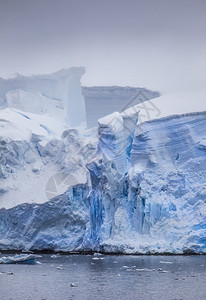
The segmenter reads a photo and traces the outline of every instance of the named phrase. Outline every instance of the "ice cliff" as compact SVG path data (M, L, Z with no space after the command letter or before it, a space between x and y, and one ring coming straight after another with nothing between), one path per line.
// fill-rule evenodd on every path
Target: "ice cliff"
M127 172L124 176L120 176L118 171L111 181L111 175L118 170L117 164L113 158L111 166L105 168L106 162L101 163L102 176L98 175L102 179L96 188L101 194L102 201L109 210L101 209L101 216L108 221L102 222L100 233L101 246L104 251L126 252L170 252L174 253L191 252L202 253L206 251L206 156L205 148L206 113L203 112L169 117L158 120L149 121L136 126L130 153L131 165ZM105 231L101 229L106 223L110 227ZM106 216L106 210L110 214L107 220Z
M126 253L206 253L206 112L200 112L177 115L141 122L139 108L135 106L122 112L116 112L98 120L98 128L87 130L69 128L52 115L46 113L28 112L12 107L0 110L0 250L29 250L96 251ZM21 92L18 103L22 102L26 94Z
M41 114L45 113L49 113L54 116L58 115L62 118L65 118L67 123L71 127L75 127L86 123L85 104L81 91L80 80L85 71L85 69L81 67L75 67L68 69L63 69L52 74L44 75L23 76L18 74L14 78L6 79L0 78L0 108L10 107L22 110L22 111Z
M122 112L129 108L134 106L138 104L141 104L146 101L159 97L160 95L158 92L149 90L145 88L124 87L114 86L97 86L93 87L82 87L82 93L85 99L86 113L87 124L87 128L91 128L98 125L98 119L99 119L116 111L118 112Z

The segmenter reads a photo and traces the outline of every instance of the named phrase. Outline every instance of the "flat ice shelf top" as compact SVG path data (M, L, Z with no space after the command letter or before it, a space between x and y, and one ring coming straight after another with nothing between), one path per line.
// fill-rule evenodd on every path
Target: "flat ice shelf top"
M117 97L117 96L121 98L127 96L127 97L131 97L140 92L145 93L149 93L153 95L153 97L158 97L160 96L159 92L155 91L151 91L145 88L133 87L125 86L127 87L115 86L97 86L89 87L83 86L82 89L82 94L87 97L87 96L92 97Z

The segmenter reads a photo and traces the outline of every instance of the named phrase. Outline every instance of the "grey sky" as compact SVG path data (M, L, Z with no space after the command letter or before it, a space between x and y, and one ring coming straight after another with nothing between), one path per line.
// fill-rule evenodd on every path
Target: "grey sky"
M181 86L188 87L192 85L198 88L206 79L206 0L200 0L105 0L0 0L0 76L4 77L16 72L26 74L49 73L64 67L77 66L87 66L87 72L81 81L85 85L124 85L143 86L163 91Z

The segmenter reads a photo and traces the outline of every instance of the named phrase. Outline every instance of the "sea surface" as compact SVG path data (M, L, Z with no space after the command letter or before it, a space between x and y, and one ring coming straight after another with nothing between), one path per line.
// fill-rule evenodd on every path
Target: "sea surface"
M27 300L31 299L42 300L63 300L86 299L91 300L102 299L123 300L127 299L148 300L206 300L206 256L130 256L104 255L100 256L96 255L55 255L45 254L37 260L42 264L30 265L0 265L0 300Z

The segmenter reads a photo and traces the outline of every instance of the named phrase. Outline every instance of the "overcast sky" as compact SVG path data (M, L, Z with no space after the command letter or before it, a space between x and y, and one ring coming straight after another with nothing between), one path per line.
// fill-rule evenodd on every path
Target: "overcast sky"
M50 73L59 69L74 66L86 66L87 71L82 80L83 85L126 85L147 87L162 91L181 87L188 88L192 86L199 88L206 80L206 0L59 0L0 0L0 76L5 77L17 72L27 74Z

